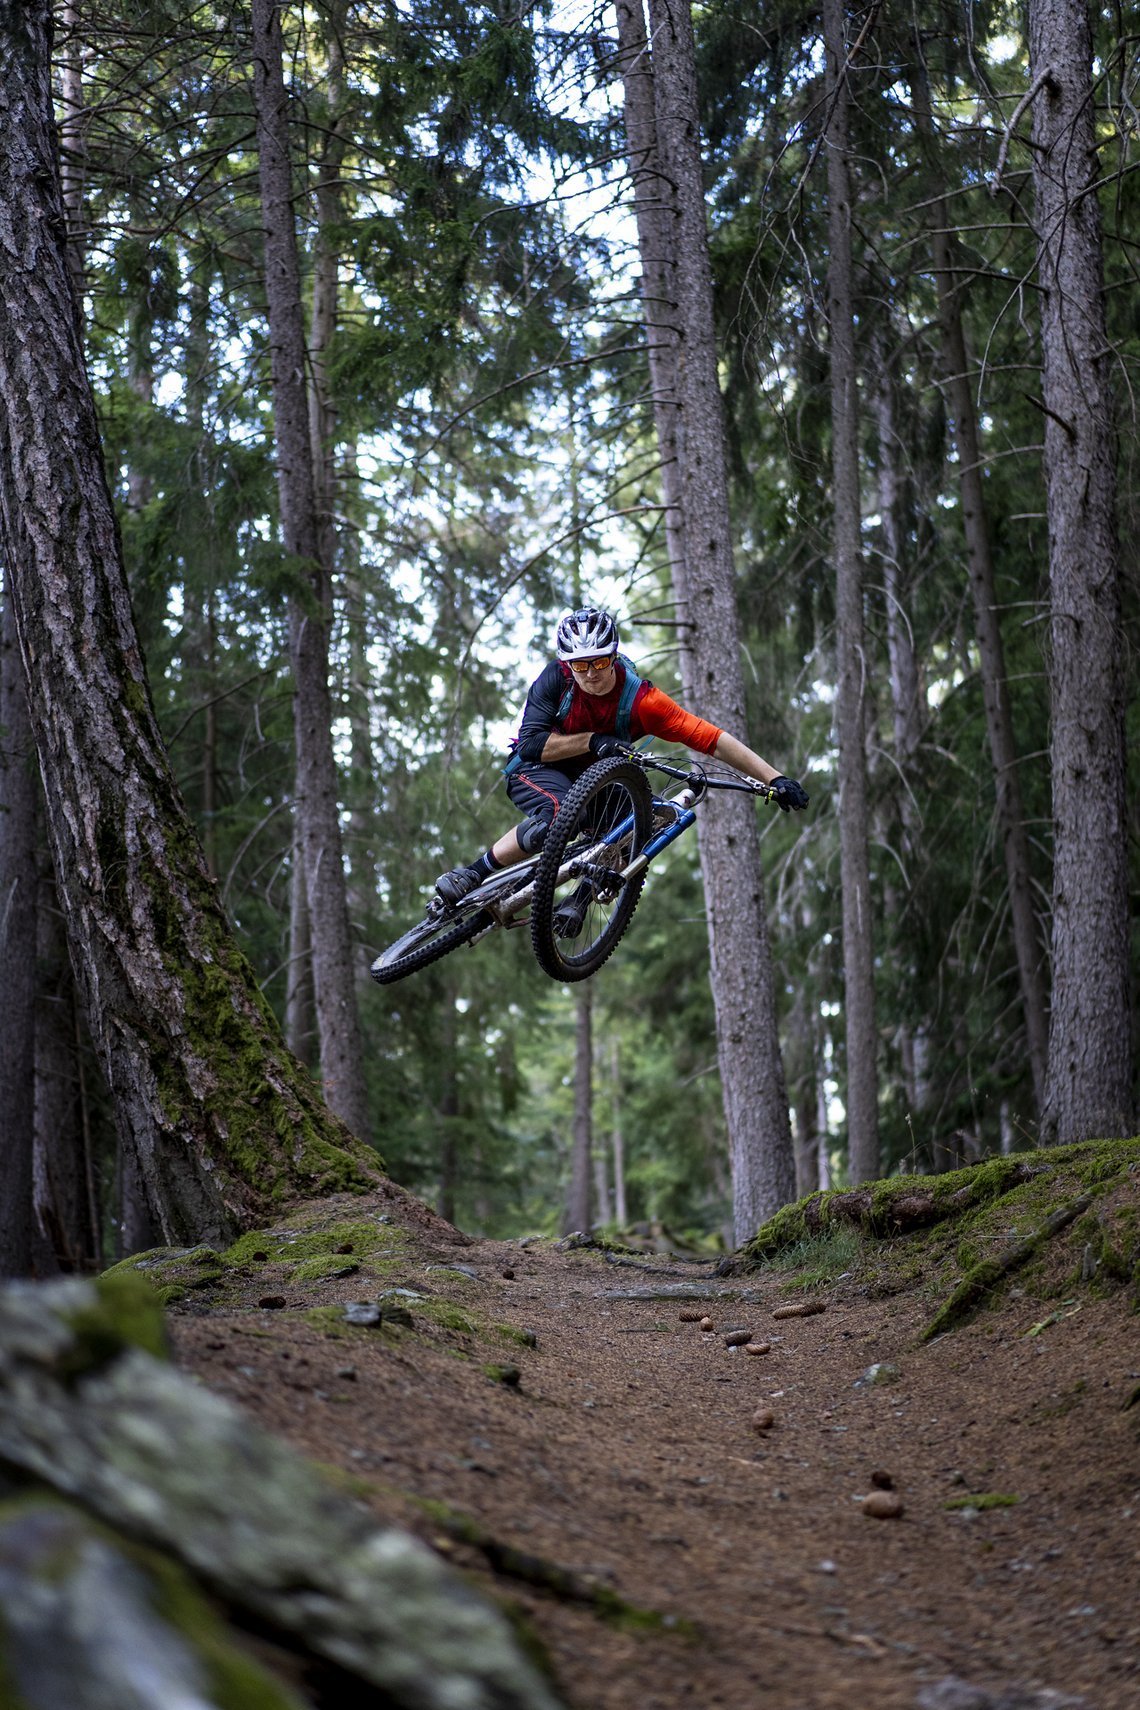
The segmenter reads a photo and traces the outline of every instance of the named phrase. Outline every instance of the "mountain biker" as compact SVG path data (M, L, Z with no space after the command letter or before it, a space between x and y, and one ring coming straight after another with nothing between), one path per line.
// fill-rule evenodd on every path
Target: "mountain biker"
M568 790L586 768L598 760L629 753L634 742L647 735L682 744L723 761L741 773L773 788L777 804L785 811L806 809L809 798L801 783L782 774L731 734L688 712L648 680L638 676L631 661L619 652L619 633L612 615L591 605L566 614L558 624L555 639L556 655L531 685L511 757L505 770L509 798L526 817L469 865L458 866L436 879L436 893L450 907L496 872L537 854ZM581 933L591 890L585 883L559 908L554 919L559 936L572 939Z

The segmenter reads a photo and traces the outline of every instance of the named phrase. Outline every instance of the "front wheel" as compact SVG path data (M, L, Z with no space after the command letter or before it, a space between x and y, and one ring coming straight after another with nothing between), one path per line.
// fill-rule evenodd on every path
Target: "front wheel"
M590 767L570 789L551 824L535 874L531 927L532 946L538 963L549 976L563 982L581 981L597 971L616 947L628 925L644 884L643 872L623 883L619 875L649 839L652 821L652 793L641 769L629 760L617 756ZM559 914L580 914L580 929L568 935Z
M469 941L494 924L492 917L483 910L473 910L457 918L451 914L429 915L382 952L373 962L370 969L372 978L382 985L393 983L430 964Z

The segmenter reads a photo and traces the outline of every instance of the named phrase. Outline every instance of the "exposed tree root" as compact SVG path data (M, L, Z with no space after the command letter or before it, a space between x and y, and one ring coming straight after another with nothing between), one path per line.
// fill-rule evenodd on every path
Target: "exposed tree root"
M444 1535L479 1551L495 1573L523 1582L564 1602L585 1605L609 1623L620 1628L668 1630L692 1637L694 1630L689 1621L633 1606L610 1588L559 1564L506 1543L486 1531L473 1517L434 1501L422 1505Z
M923 1332L922 1340L926 1341L955 1327L969 1318L991 1291L1005 1278L1036 1255L1049 1240L1076 1220L1091 1204L1094 1195L1086 1193L1050 1215L1033 1234L1009 1247L998 1258L986 1260L971 1269L958 1285Z

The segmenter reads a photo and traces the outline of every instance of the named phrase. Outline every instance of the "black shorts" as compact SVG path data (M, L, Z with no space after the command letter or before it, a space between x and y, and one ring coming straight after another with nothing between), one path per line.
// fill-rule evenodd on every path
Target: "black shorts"
M587 755L569 759L564 768L538 762L531 764L524 763L507 778L507 790L512 803L529 819L549 826L573 782L593 763L593 756Z

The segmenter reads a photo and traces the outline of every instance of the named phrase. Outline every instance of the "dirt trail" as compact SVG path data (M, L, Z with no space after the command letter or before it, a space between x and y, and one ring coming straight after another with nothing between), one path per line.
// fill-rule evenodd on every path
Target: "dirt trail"
M970 1325L923 1347L916 1340L932 1304L917 1291L871 1299L856 1275L817 1291L827 1311L790 1321L772 1317L790 1299L777 1275L720 1281L693 1263L614 1264L597 1251L497 1242L448 1247L421 1230L379 1289L360 1274L301 1285L256 1264L236 1304L175 1306L170 1321L178 1361L315 1459L342 1469L380 1516L404 1522L523 1613L548 1650L561 1691L576 1710L694 1710L720 1705L785 1710L1056 1710L1075 1701L1091 1710L1135 1710L1140 1703L1140 1407L1124 1408L1140 1377L1140 1322L1123 1297L1075 1302L1050 1308L1017 1293ZM407 1287L412 1325L347 1330L334 1310L313 1323L305 1313ZM623 1297L684 1287L707 1290L716 1334L678 1318L684 1300ZM887 1474L906 1506L901 1519L871 1520L862 1510L874 1473ZM739 1325L772 1345L760 1358L724 1346L723 1333ZM527 1582L536 1557L572 1573L557 1591ZM870 1366L897 1367L895 1380L858 1386ZM969 1497L1018 1498L1007 1506L948 1508ZM607 1593L664 1624L601 1607ZM750 1424L762 1403L776 1421L763 1437ZM509 1340L497 1325L534 1333L535 1345ZM421 1499L447 1504L451 1522ZM472 1522L464 1542L455 1512Z

